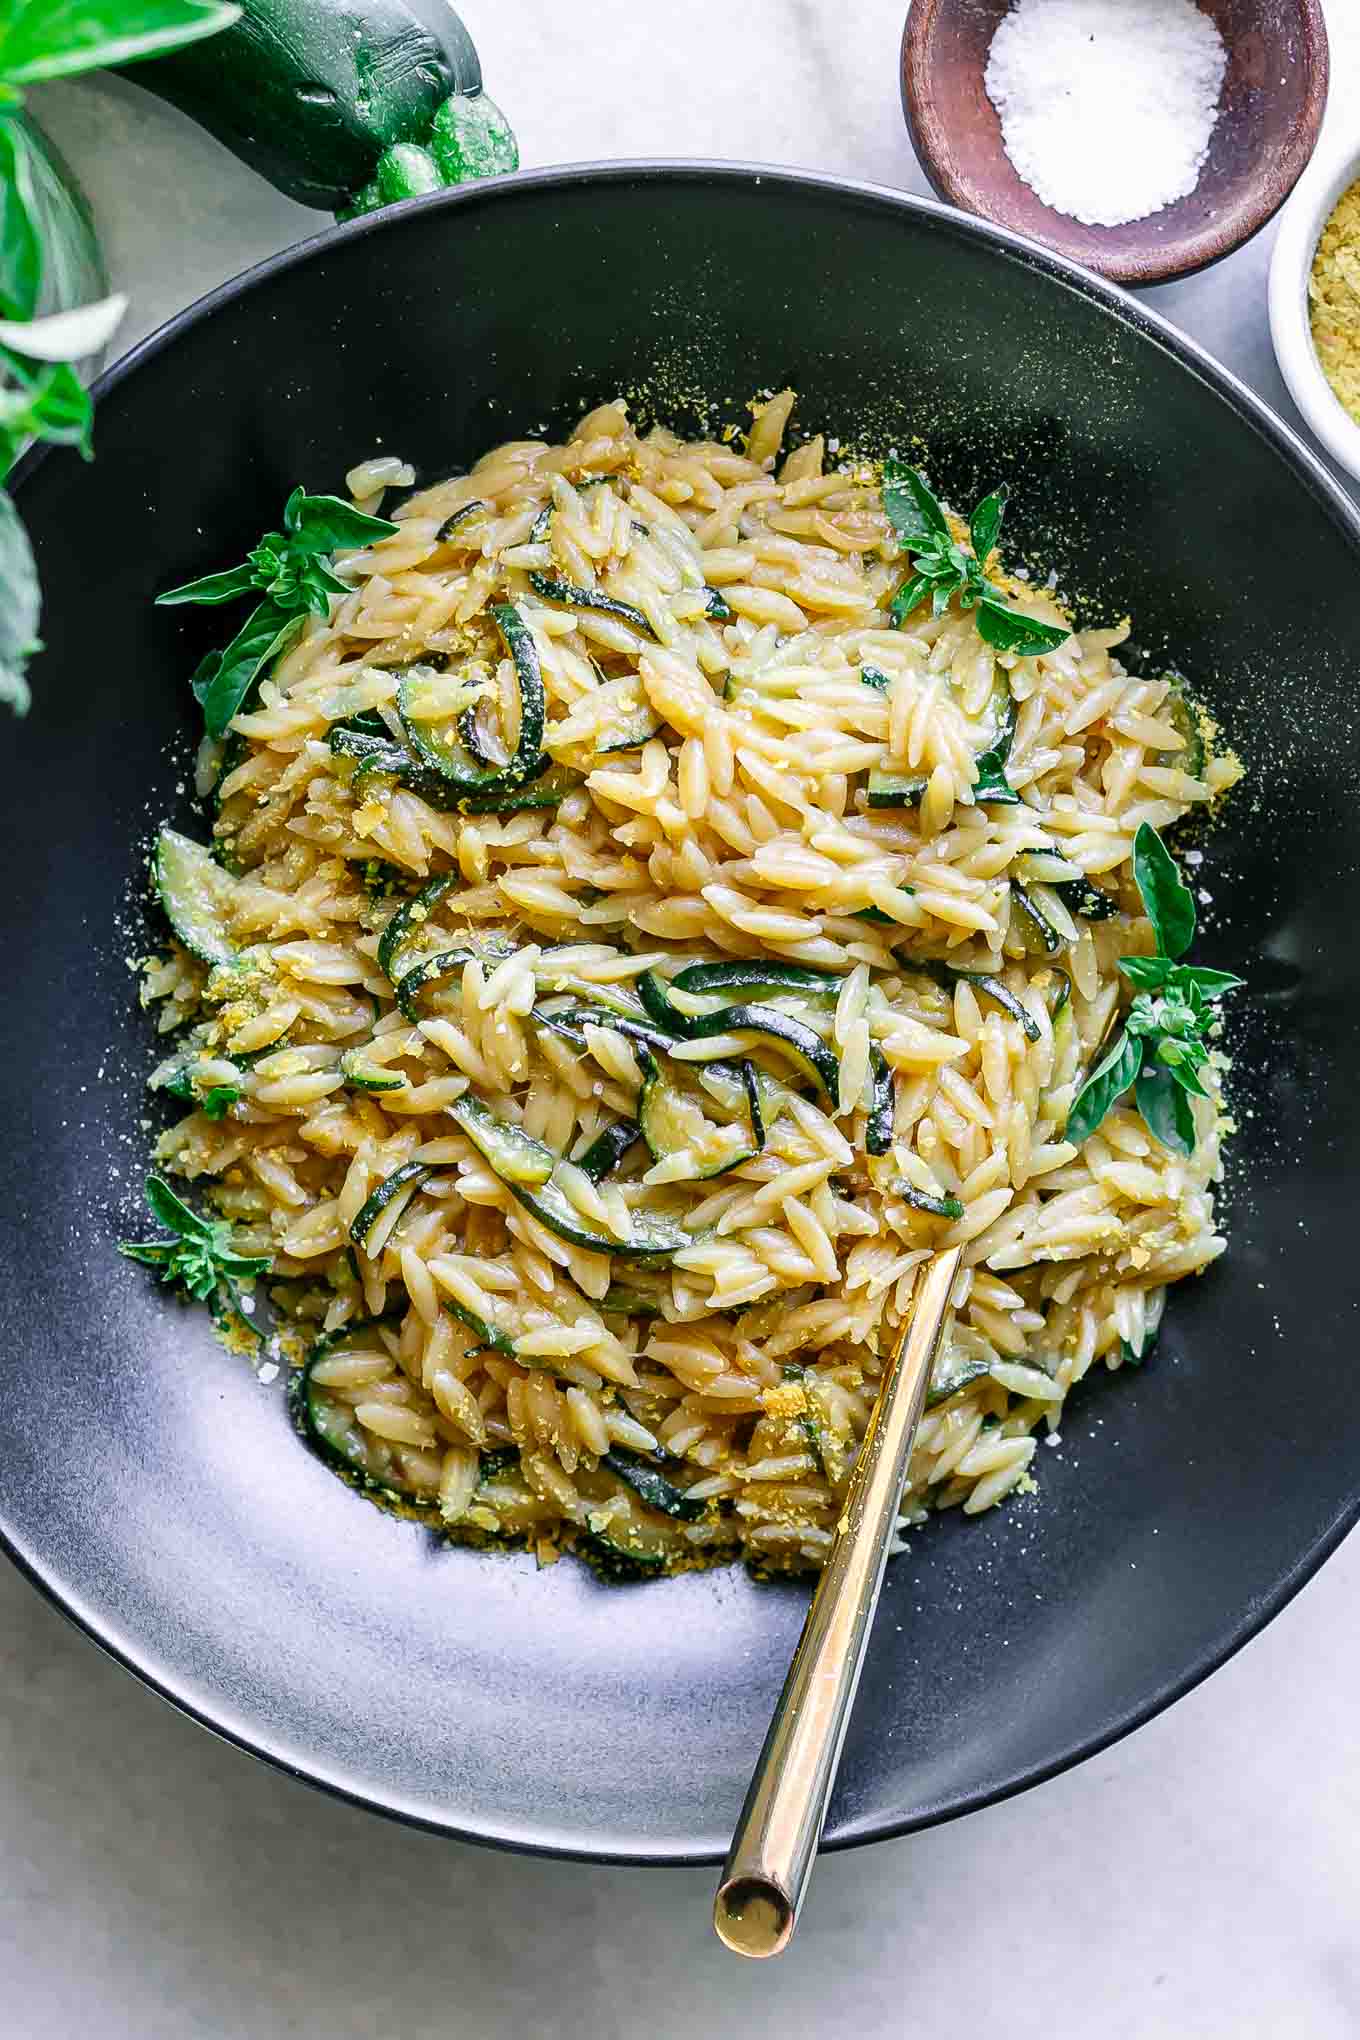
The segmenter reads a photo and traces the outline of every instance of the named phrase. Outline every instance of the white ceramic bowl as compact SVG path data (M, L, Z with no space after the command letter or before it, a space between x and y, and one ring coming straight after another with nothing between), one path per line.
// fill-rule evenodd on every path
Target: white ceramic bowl
M1283 378L1309 427L1335 459L1360 480L1360 428L1335 395L1319 362L1309 326L1308 283L1318 240L1336 202L1351 183L1360 177L1360 149L1353 145L1342 155L1333 154L1311 166L1284 209L1273 253L1269 281L1269 317L1274 350Z

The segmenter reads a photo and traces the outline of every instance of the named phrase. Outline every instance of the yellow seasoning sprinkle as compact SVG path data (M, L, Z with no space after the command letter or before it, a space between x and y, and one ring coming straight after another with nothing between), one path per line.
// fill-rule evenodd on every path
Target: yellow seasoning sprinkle
M1314 256L1309 285L1311 330L1319 361L1338 399L1352 417L1360 424L1360 179L1355 180L1342 195L1326 223Z

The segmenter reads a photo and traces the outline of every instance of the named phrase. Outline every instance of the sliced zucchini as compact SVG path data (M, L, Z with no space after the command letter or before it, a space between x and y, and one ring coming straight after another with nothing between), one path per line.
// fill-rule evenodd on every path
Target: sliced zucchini
M359 1488L393 1497L407 1505L426 1506L428 1497L418 1496L403 1476L396 1447L363 1431L352 1408L312 1380L316 1365L362 1340L371 1345L384 1320L369 1320L350 1323L337 1332L320 1339L312 1348L303 1367L293 1372L288 1387L289 1412L295 1428L313 1451L335 1471Z
M632 1236L626 1244L609 1235L594 1232L555 1182L550 1181L531 1191L508 1181L512 1194L548 1229L569 1243L596 1253L658 1266L673 1258L681 1249L694 1243L694 1237L677 1223L658 1215L632 1212Z
M946 1193L937 1197L920 1191L903 1179L893 1184L891 1193L914 1210L924 1215L955 1221L964 1217L964 1206L956 1196Z
M457 730L460 741L481 767L502 771L507 761L502 747L499 755L491 746L480 719L480 709L495 706L483 700L469 704L459 711L457 717Z
M870 809L892 809L918 806L924 794L927 782L923 775L895 773L876 765L869 772L866 787L866 800Z
M570 608L607 615L623 623L656 642L656 632L642 612L630 604L609 596L598 590L579 588L559 578L534 570L529 573L529 581L534 590L543 600Z
M515 1344L511 1335L483 1318L462 1303L445 1298L442 1307L470 1330L477 1341L475 1351L490 1350L511 1358L517 1357Z
M1029 850L1020 854L1014 861L1014 875L1025 883L1039 883L1058 888L1066 884L1081 881L1083 876L1080 868L1058 853L1051 850Z
M598 1307L603 1314L650 1319L660 1318L663 1314L659 1299L646 1296L639 1292L612 1283Z
M987 1363L979 1360L972 1360L964 1363L954 1372L928 1389L924 1406L926 1410L931 1410L948 1401L975 1382L988 1376L989 1370Z
M542 770L513 785L489 790L463 798L458 804L458 812L466 814L502 814L557 807L566 796L584 784L583 775L564 767L553 767L544 753Z
M1103 921L1114 917L1119 911L1118 901L1104 890L1082 877L1053 885L1053 889L1066 907L1075 916L1093 921Z
M439 543L448 543L465 523L487 508L485 503L479 499L473 499L458 508L449 515L440 526L436 535Z
M515 755L503 766L487 767L476 758L457 734L457 717L451 724L421 715L422 707L427 707L431 668L419 666L410 669L401 681L398 694L398 712L409 744L424 765L451 783L464 796L503 793L542 771L545 693L536 646L530 630L511 603L495 604L490 612L514 665L520 698L520 730Z
M751 961L702 963L685 967L669 982L672 989L692 994L742 994L747 997L796 996L835 1002L844 979L835 974L803 966L756 959Z
M370 1060L362 1049L350 1049L341 1055L339 1067L348 1088L374 1094L382 1094L403 1088L409 1082L405 1075Z
M1020 998L1005 985L1004 981L990 973L969 970L950 965L940 960L923 961L911 964L910 968L929 976L949 991L959 982L967 982L980 994L988 998L1019 1023L1028 1040L1038 1042L1042 1031Z
M211 967L238 965L242 957L226 930L226 910L235 889L235 882L214 860L209 849L167 827L157 835L153 863L155 883L164 912L175 935L190 953Z
M606 722L594 744L595 755L609 755L637 750L657 735L664 725L645 696L635 676L628 675L605 681L597 692L588 699L596 713L604 706Z
M602 1456L601 1463L628 1485L645 1505L678 1520L695 1522L709 1513L710 1505L706 1500L691 1501L687 1494L644 1457L616 1445Z
M835 1053L812 1029L768 1006L735 1004L710 1015L696 1016L683 1014L671 1003L665 983L649 970L638 978L638 993L650 1016L663 1028L685 1040L700 1040L730 1032L752 1032L780 1052L833 1103L838 1099L839 1062Z
M448 1107L448 1113L490 1165L498 1177L512 1188L537 1188L547 1183L558 1159L551 1149L516 1126L496 1118L482 1102L469 1094Z
M457 881L457 873L449 872L438 875L427 882L415 895L396 910L385 925L378 946L377 961L384 975L395 984L401 975L399 958L425 924L434 908Z
M880 1049L875 1045L870 1048L870 1068L873 1088L872 1103L866 1119L865 1145L868 1155L879 1156L889 1152L893 1141L895 1110L895 1093L892 1071Z
M585 1046L584 1027L588 1024L610 1028L632 1041L661 1052L674 1046L675 1036L652 1025L636 1021L603 1007L576 1006L549 1010L535 1009L532 1018L535 1024L544 1026L568 1039L578 1046Z
M694 1174L685 1180L705 1180L722 1174L755 1156L763 1143L763 1126L759 1124L759 1102L753 1120L750 1113L750 1092L742 1091L748 1114L747 1125L714 1125L697 1099L682 1083L674 1063L663 1066L644 1048L640 1053L645 1075L639 1102L639 1128L654 1161L660 1162L688 1152L695 1162Z
M598 1183L608 1176L640 1137L640 1129L636 1121L621 1118L603 1129L580 1156L576 1164L594 1182Z
M1017 934L1024 950L1030 956L1051 958L1059 953L1063 946L1063 939L1047 918L1038 904L1024 886L1013 879L1010 884L1012 907L1012 927Z
M396 1002L403 1015L414 1024L420 1017L416 1001L419 993L430 985L459 974L469 961L500 961L512 953L513 944L493 938L484 938L479 941L466 940L457 946L426 957L402 973L395 986Z
M861 667L859 677L862 683L880 692L887 692L891 686L891 676L872 666L866 665Z
M706 598L705 613L710 619L725 622L732 620L733 611L718 589L706 586L704 591Z
M1181 753L1164 754L1164 762L1171 767L1182 770L1194 778L1202 778L1206 759L1205 743L1198 715L1186 692L1183 677L1173 671L1161 676L1171 683L1171 689L1162 706L1161 715L1184 739Z
M433 1165L412 1160L391 1173L370 1193L350 1226L350 1236L355 1245L367 1254L371 1254L370 1242L374 1240L375 1231L395 1197L404 1192L413 1189L436 1172Z

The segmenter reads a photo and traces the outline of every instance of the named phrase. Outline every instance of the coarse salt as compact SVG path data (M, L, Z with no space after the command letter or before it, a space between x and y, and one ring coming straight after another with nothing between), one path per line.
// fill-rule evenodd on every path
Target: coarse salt
M1020 176L1048 206L1085 224L1114 226L1152 215L1194 189L1207 154L1228 56L1216 25L1190 0L1017 0L992 39L985 76L986 90L999 115L1006 152Z

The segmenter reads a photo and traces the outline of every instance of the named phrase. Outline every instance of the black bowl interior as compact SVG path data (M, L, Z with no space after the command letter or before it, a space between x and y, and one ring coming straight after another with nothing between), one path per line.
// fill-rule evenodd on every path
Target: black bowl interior
M614 394L681 426L736 419L757 387L797 385L800 425L876 450L922 441L933 473L955 498L1007 479L1014 541L1096 609L1132 613L1151 657L1171 653L1217 710L1252 775L1204 846L1204 956L1251 979L1233 1026L1240 1127L1230 1173L1231 1255L1174 1297L1156 1359L1073 1398L1059 1449L1041 1452L1040 1493L975 1523L940 1520L890 1570L828 1831L838 1844L928 1822L1040 1777L1129 1727L1207 1671L1273 1611L1351 1522L1360 1454L1360 1405L1349 1389L1357 1292L1350 1195L1357 1128L1357 948L1349 938L1360 836L1354 666L1360 630L1356 518L1319 470L1255 401L1130 300L975 222L908 199L775 172L623 167L529 177L415 204L331 234L230 287L140 351L103 392L93 469L62 453L33 462L19 489L47 590L34 713L8 736L6 949L16 966L2 1083L8 1145L0 1525L14 1555L100 1640L163 1692L248 1748L358 1799L446 1829L530 1847L670 1860L721 1853L801 1620L806 1595L729 1571L629 1589L603 1588L580 1568L455 1551L365 1505L307 1456L288 1429L281 1400L111 1246L138 1218L151 1042L126 961L146 943L129 903L149 825L184 810L188 671L222 619L150 606L156 589L240 557L298 480L324 490L375 449L401 453L431 477Z

